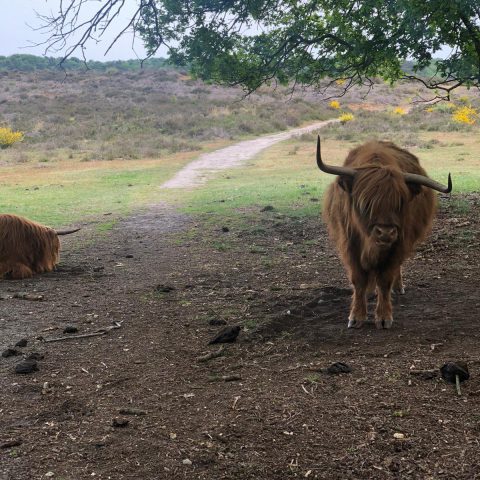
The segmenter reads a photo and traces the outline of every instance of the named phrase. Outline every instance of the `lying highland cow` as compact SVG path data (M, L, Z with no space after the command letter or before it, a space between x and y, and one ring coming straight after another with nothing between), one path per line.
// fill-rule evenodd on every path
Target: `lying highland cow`
M20 279L32 277L36 273L51 272L59 261L59 250L60 244L58 236L75 232L80 229L58 231L21 217L9 214L0 214L0 278Z
M402 281L401 267L404 261L413 254L415 247L429 233L436 208L436 200L431 189L448 194L452 188L450 174L447 187L430 179L414 155L390 142L372 141L350 151L342 167L330 166L323 163L320 151L320 137L317 146L317 163L321 171L338 176L326 192L324 211L324 218L351 280L354 290L348 324L348 328L360 328L367 317L367 294L376 287L377 299L375 322L377 328L390 328L393 322L391 298L392 287L404 293Z

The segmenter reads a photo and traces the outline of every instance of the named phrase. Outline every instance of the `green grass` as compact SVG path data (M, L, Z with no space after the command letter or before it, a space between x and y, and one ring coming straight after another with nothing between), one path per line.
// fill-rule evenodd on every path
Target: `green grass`
M189 157L171 157L169 164L165 161L128 163L121 162L117 164L110 162L107 166L102 165L98 168L92 165L86 167L72 162L69 166L55 167L47 169L37 169L26 166L7 169L0 187L0 212L13 213L56 227L94 218L106 213L116 216L125 214L150 202L159 201L160 197L159 185L173 175L182 165L188 161ZM100 228L105 231L112 227L110 219Z
M102 233L104 233L109 231L113 229L117 222L116 220L111 220L113 221L109 221L98 224L96 227L97 232Z

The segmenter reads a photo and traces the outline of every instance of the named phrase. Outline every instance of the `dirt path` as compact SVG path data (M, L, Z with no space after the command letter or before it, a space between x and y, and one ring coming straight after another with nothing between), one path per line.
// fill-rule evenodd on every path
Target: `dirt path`
M337 118L316 123L305 127L293 129L288 131L265 136L251 140L243 141L231 146L209 153L201 155L198 159L190 163L176 174L173 178L169 180L162 185L163 188L189 188L201 185L207 181L215 172L239 166L246 161L252 158L265 149L277 143L288 139L297 136L317 130L333 122L338 122Z

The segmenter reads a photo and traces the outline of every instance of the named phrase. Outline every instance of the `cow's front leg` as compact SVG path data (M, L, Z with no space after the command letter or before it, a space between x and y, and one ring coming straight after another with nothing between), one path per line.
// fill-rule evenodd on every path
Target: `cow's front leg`
M393 290L397 293L401 295L405 295L405 290L403 282L402 274L402 270L401 267L396 278L395 279L393 286Z
M351 305L350 313L348 319L348 328L361 328L367 317L367 297L368 275L357 272L352 274L352 282L354 290Z
M387 329L391 328L393 322L393 318L391 298L391 292L394 279L399 277L395 275L384 274L377 277L377 303L375 315L375 324L378 329L384 328Z

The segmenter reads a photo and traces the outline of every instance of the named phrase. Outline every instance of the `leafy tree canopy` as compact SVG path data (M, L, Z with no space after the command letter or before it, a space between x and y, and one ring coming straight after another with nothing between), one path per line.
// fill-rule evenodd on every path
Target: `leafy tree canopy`
M478 87L480 79L480 0L227 0L137 0L138 8L124 31L132 30L143 39L149 55L155 54L161 46L168 46L171 61L178 65L188 65L194 74L201 78L231 85L242 85L248 93L273 80L282 84L319 86L322 79L344 80L345 91L354 85L371 85L374 76L393 81L403 78L412 78L421 81L443 98L449 98L450 91L461 85ZM58 16L44 18L51 34L49 46L68 45L71 38L81 38L71 44L67 56L90 39L106 31L123 6L125 0L104 0L96 14L87 21L79 21L79 12L87 0L64 0ZM426 79L417 75L420 70L432 65L433 56L442 49L450 52L446 58L435 61L436 74ZM401 68L406 59L415 63L414 71L406 74Z

